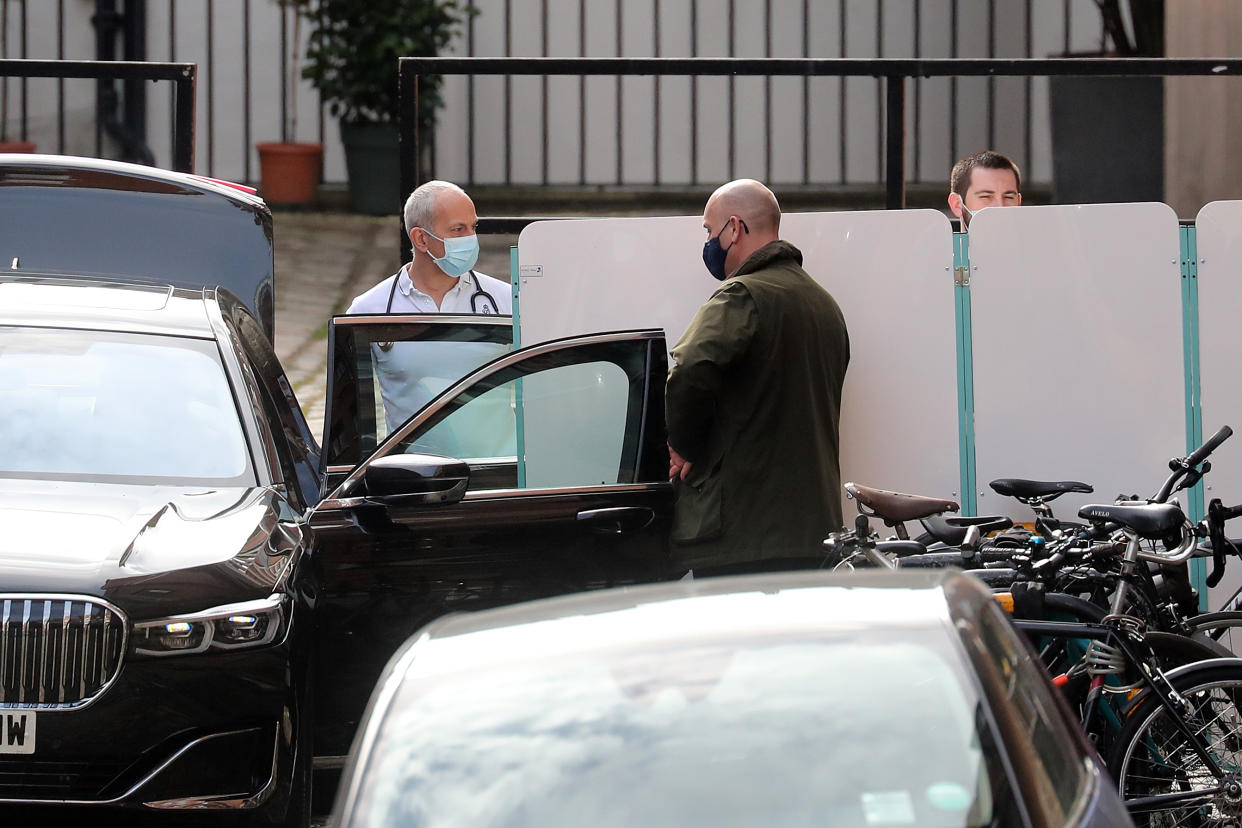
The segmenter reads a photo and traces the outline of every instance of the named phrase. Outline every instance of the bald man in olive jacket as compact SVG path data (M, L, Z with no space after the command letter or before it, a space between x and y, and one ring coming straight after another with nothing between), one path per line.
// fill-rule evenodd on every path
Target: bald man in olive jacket
M674 349L665 393L671 477L676 487L672 553L674 571L693 570L697 575L816 567L823 559L822 538L841 527L839 452L840 396L850 354L845 320L834 298L801 268L801 251L779 238L780 209L774 194L760 182L743 178L720 187L708 200L702 221L709 237L704 249L704 264L723 284L699 310Z

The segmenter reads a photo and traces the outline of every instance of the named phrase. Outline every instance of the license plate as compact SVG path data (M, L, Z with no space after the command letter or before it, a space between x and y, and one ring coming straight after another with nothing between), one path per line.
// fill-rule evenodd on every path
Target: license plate
M35 750L36 716L35 711L18 711L14 712L0 711L0 754L33 754Z

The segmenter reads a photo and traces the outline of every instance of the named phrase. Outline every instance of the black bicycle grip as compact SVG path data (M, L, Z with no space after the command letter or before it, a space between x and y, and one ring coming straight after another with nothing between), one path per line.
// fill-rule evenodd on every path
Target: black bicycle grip
M1185 465L1189 467L1196 467L1206 459L1215 449L1232 435L1233 431L1230 426L1225 425L1186 458Z

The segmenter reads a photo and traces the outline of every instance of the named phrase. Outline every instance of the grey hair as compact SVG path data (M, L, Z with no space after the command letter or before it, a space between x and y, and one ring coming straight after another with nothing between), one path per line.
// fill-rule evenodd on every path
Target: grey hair
M459 186L450 182L439 180L431 180L421 185L412 192L405 202L403 213L405 229L407 235L417 226L428 230L434 225L436 200L440 193L449 191L466 194Z

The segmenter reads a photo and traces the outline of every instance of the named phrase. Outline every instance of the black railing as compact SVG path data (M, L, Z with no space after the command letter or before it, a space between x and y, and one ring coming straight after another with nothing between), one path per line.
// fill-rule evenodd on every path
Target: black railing
M165 63L110 61L54 61L13 59L0 61L0 77L70 79L172 81L173 87L173 169L192 173L194 168L196 65L191 63Z
M916 78L1095 76L1227 76L1242 75L1242 60L1139 58L967 59L950 59L616 58L407 58L399 60L399 116L402 192L409 193L420 181L417 159L421 159L425 137L419 134L415 117L420 78L427 75L479 77L484 76L576 76L582 79L592 76L633 76L744 77L811 77L874 78L885 83L883 176L887 209L905 207L906 80ZM726 139L730 147L735 144L736 120L730 98ZM771 113L765 126L766 154L772 154ZM507 113L502 132L510 134L512 115ZM692 122L698 118L697 103L689 114ZM804 122L810 120L808 111L803 113Z

